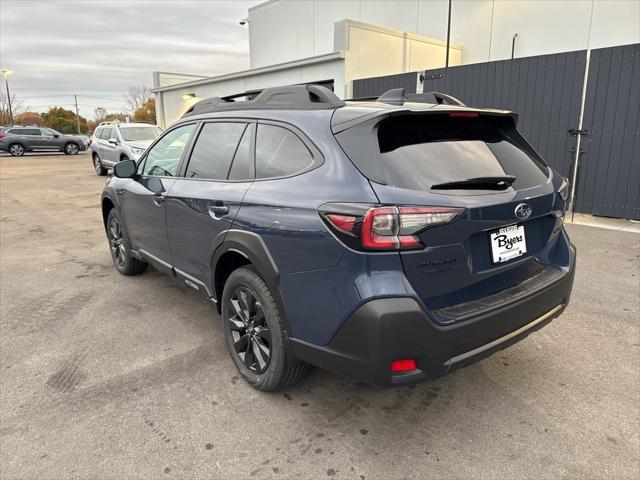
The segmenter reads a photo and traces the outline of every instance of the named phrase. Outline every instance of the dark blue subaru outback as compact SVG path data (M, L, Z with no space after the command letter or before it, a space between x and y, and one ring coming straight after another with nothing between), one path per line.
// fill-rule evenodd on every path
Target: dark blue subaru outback
M268 391L295 383L310 364L372 383L397 385L438 377L513 344L561 314L568 303L574 277L575 251L562 225L568 182L548 167L516 129L516 117L512 112L469 108L445 94L406 95L397 89L371 101L344 102L324 87L309 85L265 89L253 100L235 101L240 96L202 100L162 134L138 161L119 162L102 195L102 212L115 267L125 276L143 273L149 262L218 306L230 355L244 378L254 387Z

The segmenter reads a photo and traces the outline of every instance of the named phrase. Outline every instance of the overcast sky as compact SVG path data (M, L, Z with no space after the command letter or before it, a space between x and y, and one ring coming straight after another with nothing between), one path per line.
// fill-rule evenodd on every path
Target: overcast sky
M2 67L14 71L9 77L10 89L34 111L46 111L49 106L71 107L74 92L78 94L81 115L92 118L94 107L102 106L112 112L124 110L123 96L131 85L152 87L152 71L161 71L213 75L249 68L248 30L237 22L247 16L248 8L263 1L180 0L0 0L0 63Z

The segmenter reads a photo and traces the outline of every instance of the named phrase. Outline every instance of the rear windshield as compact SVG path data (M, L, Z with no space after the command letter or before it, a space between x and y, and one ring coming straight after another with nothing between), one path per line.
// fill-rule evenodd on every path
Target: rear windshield
M516 130L508 117L454 117L433 114L420 116L416 115L389 118L379 123L373 131L369 130L369 142L376 144L368 154L362 148L363 132L357 135L361 140L354 142L347 139L350 129L340 134L339 139L349 156L364 175L376 182L414 190L429 190L435 185L481 177L516 176L511 188L519 190L544 184L548 178L548 168Z

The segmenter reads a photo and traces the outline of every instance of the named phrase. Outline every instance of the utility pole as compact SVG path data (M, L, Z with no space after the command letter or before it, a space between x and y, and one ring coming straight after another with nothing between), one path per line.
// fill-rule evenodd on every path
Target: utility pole
M78 136L80 133L80 123L78 107L77 99L77 95L75 93L74 96L75 106L76 114L77 132Z
M9 93L8 76L11 72L12 73L10 70L2 69L0 72L3 76L5 81L6 92L9 112L10 120L10 125L13 125L13 118L11 100L10 91Z
M446 48L446 52L445 69L447 69L449 65L449 59L450 41L451 19L452 0L449 0L448 5L448 18L447 33Z

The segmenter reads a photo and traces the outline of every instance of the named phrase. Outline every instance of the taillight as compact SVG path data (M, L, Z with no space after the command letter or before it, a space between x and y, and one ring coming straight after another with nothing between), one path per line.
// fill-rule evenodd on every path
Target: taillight
M0 133L0 139L5 137L6 136L2 133Z
M356 217L347 215L331 214L327 214L327 218L328 218L335 228L345 233L352 233L355 227L355 223Z
M376 206L357 204L326 204L319 209L322 216L339 238L350 247L362 250L372 250L376 251L421 249L425 246L417 235L421 232L430 228L450 223L460 216L464 209L459 208L390 206Z

